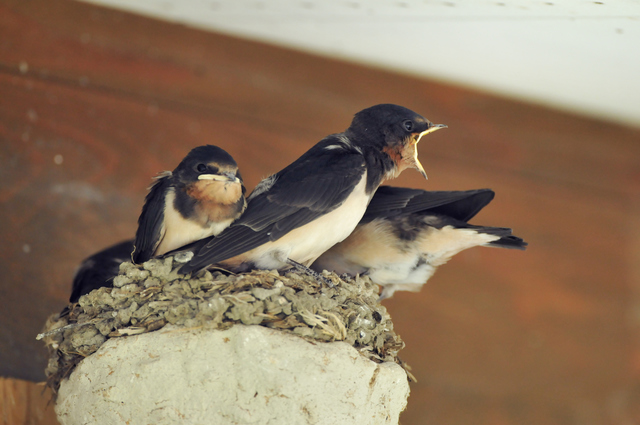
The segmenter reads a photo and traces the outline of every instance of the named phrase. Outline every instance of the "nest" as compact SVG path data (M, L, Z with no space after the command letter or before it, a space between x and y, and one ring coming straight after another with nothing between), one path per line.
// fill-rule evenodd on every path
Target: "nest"
M312 277L292 272L282 275L275 271L257 271L236 275L227 275L219 271L204 271L193 276L178 274L177 270L182 264L172 257L153 259L139 266L128 262L121 264L119 275L114 278L114 288L101 288L81 297L78 303L68 305L61 314L50 316L39 339L44 339L50 355L46 372L48 385L56 394L62 380L67 377L81 360L95 352L107 339L155 331L168 324L186 327L207 327L213 329L227 329L237 323L265 326L293 333L307 339L326 342L343 341L352 345L365 357L376 362L396 362L405 368L410 379L414 379L405 365L396 355L405 345L394 331L392 322L386 308L378 303L378 288L367 277L341 278L333 273L323 272L336 285L332 288L320 284Z

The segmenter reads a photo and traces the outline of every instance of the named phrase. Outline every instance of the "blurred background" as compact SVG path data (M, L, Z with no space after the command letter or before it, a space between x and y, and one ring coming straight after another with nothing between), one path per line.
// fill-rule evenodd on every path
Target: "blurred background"
M464 251L440 269L420 293L398 293L385 303L407 347L400 353L419 381L412 384L408 407L401 417L401 424L482 424L617 425L640 424L640 59L640 1L323 1L101 0L90 3L65 0L0 0L0 373L0 399L5 424L56 424L53 411L41 389L47 353L35 338L47 316L65 307L75 267L89 254L133 235L147 187L156 172L173 169L191 148L207 143L221 146L237 159L249 191L262 178L286 166L325 135L345 130L355 112L378 103L398 103L450 128L422 140L419 154L430 180L409 169L392 184L434 190L495 189L496 199L471 222L478 224L509 227L531 244L526 252L481 248Z

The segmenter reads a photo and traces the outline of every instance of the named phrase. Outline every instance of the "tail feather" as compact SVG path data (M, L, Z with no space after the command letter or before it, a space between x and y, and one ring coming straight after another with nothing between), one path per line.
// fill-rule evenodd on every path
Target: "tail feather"
M521 238L513 235L505 236L498 240L491 242L486 246L493 246L502 248L511 249L526 250L528 243Z
M499 248L526 250L528 243L523 240L523 239L512 234L512 229L508 228L498 227L483 226L467 225L472 229L480 233L491 234L491 235L500 236L500 239L494 241L487 244L486 246L501 247Z

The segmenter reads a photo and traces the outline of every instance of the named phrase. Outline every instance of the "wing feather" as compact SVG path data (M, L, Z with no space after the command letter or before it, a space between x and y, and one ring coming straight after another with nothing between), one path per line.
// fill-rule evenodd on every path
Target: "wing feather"
M364 224L378 218L387 218L399 215L432 212L443 214L464 221L468 221L493 199L495 193L489 189L483 189L463 191L427 191L416 189L403 188L388 186L381 186L376 192L367 209L360 224Z
M153 255L164 234L164 218L165 200L167 192L170 188L170 181L171 173L165 173L159 176L150 188L149 192L146 197L142 212L138 220L138 227L134 243L134 251L132 257L134 262L140 264L150 259Z
M325 148L335 141L335 136L330 136L315 146L293 163L275 175L270 177L274 182L268 189L250 197L247 208L242 216L223 232L199 250L189 263L182 267L181 273L187 273L228 259L253 249L270 241L275 241L289 232L310 222L323 215L332 211L344 202L365 173L365 162L361 152Z

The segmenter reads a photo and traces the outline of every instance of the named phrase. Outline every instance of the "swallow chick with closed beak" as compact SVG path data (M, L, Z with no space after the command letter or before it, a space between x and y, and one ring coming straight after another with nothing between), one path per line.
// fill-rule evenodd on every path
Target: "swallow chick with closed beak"
M384 186L378 189L363 218L350 236L327 251L314 262L311 268L317 271L327 270L349 275L366 274L375 283L382 287L380 299L390 298L395 291L419 291L439 266L444 264L457 253L476 246L500 247L525 250L527 245L521 238L512 235L512 230L508 228L471 225L467 222L494 198L494 192L489 189L462 191L432 191Z
M192 149L174 171L161 173L151 187L139 218L132 256L134 263L143 263L149 259L203 238L218 235L243 213L246 207L245 188L236 162L227 152L217 146L207 145Z
M236 162L227 152L217 146L207 145L192 149L174 171L161 173L151 187L138 221L139 225L135 239L124 241L103 250L85 259L74 276L70 302L77 302L80 296L100 287L110 287L114 277L118 275L120 263L127 261L142 263L153 257L206 237L218 234L240 216L246 207L245 188Z
M213 265L236 272L258 269L284 269L292 266L311 273L308 267L324 252L349 236L363 216L370 200L381 182L394 178L407 168L415 168L426 177L425 172L417 157L417 144L421 137L446 126L434 124L420 115L404 107L383 103L358 112L347 130L342 133L327 136L290 165L259 183L249 198L246 212L228 228L204 244L198 244L194 257L179 270L185 274Z

